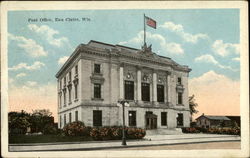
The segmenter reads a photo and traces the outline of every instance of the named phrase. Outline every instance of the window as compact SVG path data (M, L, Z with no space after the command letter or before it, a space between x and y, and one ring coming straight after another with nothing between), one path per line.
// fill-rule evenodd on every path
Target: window
M72 87L68 88L69 94L69 103L71 103L71 88Z
M75 84L75 99L79 98L78 97L78 86L79 85Z
M64 114L64 127L66 124L66 114Z
M94 64L94 73L100 73L100 64Z
M136 126L136 111L129 111L128 115L129 113L129 126Z
M183 114L182 113L178 113L177 120L177 126L183 126Z
M66 106L66 91L65 89L63 93L64 95L63 94L64 99L64 106Z
M69 114L69 123L73 122L72 121L72 116L70 112Z
M157 85L157 101L160 102L164 102L164 86L162 85Z
M167 124L167 112L161 112L161 124L162 126L166 126Z
M66 85L66 77L64 77L64 85Z
M59 87L60 91L62 88L62 81L60 80L59 86L60 88Z
M99 84L95 83L94 86L94 98L101 98L101 84Z
M60 114L60 124L59 126L61 129L62 125L62 116Z
M181 77L178 77L178 84L181 85L182 84Z
M61 101L62 97L60 92L59 97L59 102L58 100L59 104L60 109L61 107Z
M146 83L142 83L141 93L142 95L142 101L150 101L150 84Z
M78 72L78 65L76 65L75 68L75 73L77 76Z
M102 111L100 110L93 110L93 126L102 126Z
M182 93L178 92L178 104L182 104Z
M130 100L134 100L134 82L132 81L125 81L125 99Z
M69 73L69 80L70 82L72 78L71 75L71 70Z
M78 111L75 111L75 121L78 121Z
M150 120L147 116L146 118L146 126L149 126L150 124ZM152 114L154 113L151 111L146 111L146 116Z

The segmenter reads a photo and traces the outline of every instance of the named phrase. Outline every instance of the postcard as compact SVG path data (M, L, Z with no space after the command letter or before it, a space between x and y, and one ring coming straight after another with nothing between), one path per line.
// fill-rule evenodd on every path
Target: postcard
M1 112L2 157L192 157L249 157L249 79L247 2L210 2L204 1L166 2L162 1L94 2L2 2L1 7Z

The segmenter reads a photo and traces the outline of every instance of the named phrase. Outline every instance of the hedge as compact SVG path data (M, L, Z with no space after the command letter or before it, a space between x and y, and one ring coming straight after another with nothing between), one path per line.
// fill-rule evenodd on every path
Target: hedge
M119 126L115 126L99 127L89 127L85 126L83 122L77 121L78 122L73 122L66 125L63 129L63 134L67 136L83 136L90 137L95 140L114 140L121 139L122 137L122 131L123 127ZM125 132L127 140L128 139L142 139L146 134L146 130L141 128L133 127L125 127Z
M64 125L63 132L66 136L89 136L90 131L90 127L86 127L83 122L77 121L70 123L65 126Z
M183 129L182 127L182 132L185 133L201 133L199 132L203 133L216 134L223 134L236 135L240 135L240 128L206 128L194 127L196 128L192 127L184 127Z
M200 131L195 128L191 127L189 128L182 128L182 132L185 133L200 133Z

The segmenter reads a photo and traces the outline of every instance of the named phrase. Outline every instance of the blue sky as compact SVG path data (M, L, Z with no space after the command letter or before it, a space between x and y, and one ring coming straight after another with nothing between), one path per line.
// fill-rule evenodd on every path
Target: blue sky
M240 77L240 56L239 47L240 43L239 14L239 9L171 9L167 10L99 10L49 11L8 11L8 56L9 78L10 82L16 86L26 86L45 85L49 83L56 85L56 80L55 75L67 58L80 43L86 43L91 40L95 40L112 44L120 44L136 48L141 48L143 36L142 37L143 23L143 14L154 19L157 23L157 29L147 27L147 44L152 44L152 49L157 54L170 57L180 64L189 66L192 70L190 74L190 79L197 78L208 72L213 72L218 75L222 75L233 81L239 81ZM73 21L55 22L55 18L80 18L78 19L87 18L90 20L84 21ZM40 18L49 18L54 20L49 22L39 22ZM32 22L28 21L29 18L34 19L38 19L38 22Z

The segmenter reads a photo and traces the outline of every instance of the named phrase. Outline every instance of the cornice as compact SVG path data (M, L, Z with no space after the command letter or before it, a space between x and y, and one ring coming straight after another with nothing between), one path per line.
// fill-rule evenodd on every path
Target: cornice
M68 107L68 105L65 109L65 107L61 109L59 109L58 114L65 113L63 112L72 111L70 110L75 109L79 107L86 107L90 108L97 107L104 108L108 107L119 108L116 103L109 104L99 103L91 101L86 101L82 103L74 106L72 107ZM171 109L177 111L191 111L188 109L184 108L180 108L180 109L172 107L166 106L156 106L158 107L152 106L142 106L135 104L134 106L130 106L130 108L134 108L147 109Z
M173 61L172 62L174 63L169 63L163 59L165 57L161 57L155 54L145 54L138 52L139 53L134 53L127 51L129 50L121 49L119 50L115 48L113 49L105 49L94 47L89 46L85 44L80 44L58 72L56 75L57 78L61 75L64 70L69 66L71 62L77 58L79 54L87 54L101 57L102 58L106 58L106 60L113 60L119 62L131 64L133 62L138 62L138 65L141 65L141 63L145 63L149 64L152 68L152 64L158 66L169 67L173 69L174 70L186 72L190 72L192 70L186 66L179 65ZM171 60L170 58L166 58L167 60Z

